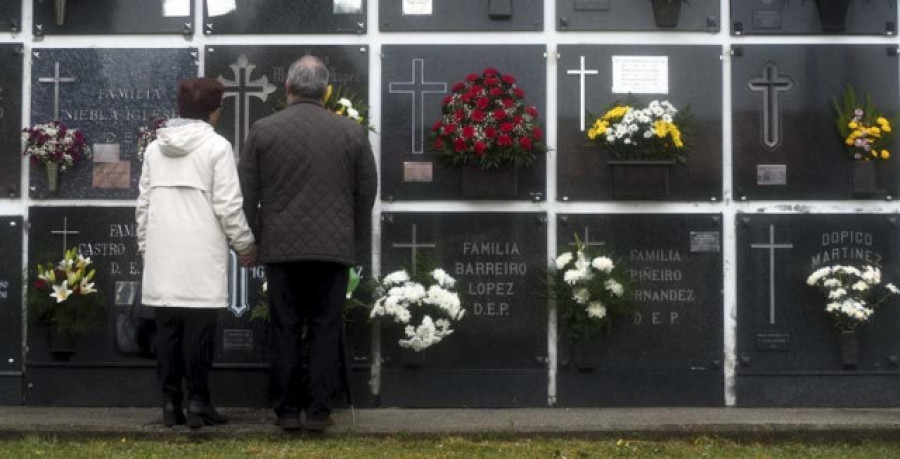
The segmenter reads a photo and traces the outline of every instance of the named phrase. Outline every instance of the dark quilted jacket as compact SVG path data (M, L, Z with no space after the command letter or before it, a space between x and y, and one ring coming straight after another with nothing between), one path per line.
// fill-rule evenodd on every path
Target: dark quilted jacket
M370 235L371 213L377 190L377 172L373 155L364 129L353 121L330 112L315 102L301 101L254 123L241 153L239 171L244 200L244 211L259 245L261 261L266 262L300 261L305 260L330 261L351 265L361 261L356 250L365 246Z

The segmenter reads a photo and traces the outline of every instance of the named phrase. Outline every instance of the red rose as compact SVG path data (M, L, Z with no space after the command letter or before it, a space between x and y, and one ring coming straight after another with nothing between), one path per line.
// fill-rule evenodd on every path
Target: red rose
M440 121L436 121L433 126L432 129L433 132L439 131L442 126L442 122Z
M513 118L513 122L517 125L518 125L522 124L523 120L523 118L521 115L517 115Z
M470 116L472 121L479 123L484 122L485 116L484 112L480 110L473 110Z
M527 150L531 150L533 146L532 141L529 137L523 137L519 139L519 145L522 149Z
M487 138L492 139L496 138L497 134L496 128L492 127L487 127L484 129L484 133Z
M498 109L493 112L494 116L495 119L499 121L503 120L506 118L506 114L504 110L500 109Z
M514 102L513 100L508 98L503 98L502 101L503 106L507 108L510 108L514 106Z
M455 132L456 130L456 125L451 123L452 124L448 124L444 125L444 133L447 134L451 134Z
M481 98L476 99L476 106L479 110L483 110L489 106L490 102L489 98L483 97L479 97Z
M518 99L523 99L525 98L525 94L523 90L517 87L512 90Z
M534 140L538 141L541 140L542 136L542 131L540 127L535 127L533 131L533 134Z
M433 144L433 148L437 150L439 150L443 149L443 142L441 138L436 138Z
M495 77L491 76L485 78L484 83L488 86L495 86L499 85L500 81L500 80Z
M526 107L526 113L536 118L538 115L538 111L536 107L534 106L530 106Z
M507 84L514 84L516 80L515 79L513 76L509 75L503 75L502 78L503 82Z
M44 290L47 286L46 282L42 279L39 279L35 280L34 285L35 289L40 290Z
M514 128L514 124L510 122L505 122L500 124L500 131L506 133L511 132Z
M443 100L443 105L449 105L453 100L453 96L445 96Z
M495 69L491 67L487 67L483 72L485 75L489 76L493 76L498 74L499 72Z
M476 141L474 145L474 149L476 154L480 156L484 154L486 149L486 145L484 142L480 141Z
M458 153L459 153L463 152L466 148L466 144L464 140L460 138L456 138L454 142L454 150Z
M460 96L460 100L464 103L469 103L473 97L473 95L472 94L467 92L468 93L465 93Z
M474 82L478 80L479 79L479 75L474 73L471 73L466 76L466 80L470 82Z
M492 87L489 91L490 96L495 97L500 97L503 93L503 91L498 87Z
M475 129L472 125L467 125L462 128L462 136L466 139L471 139L475 134Z
M457 122L462 122L465 118L465 113L463 110L459 110L454 113L454 117Z
M480 93L484 88L478 85L474 85L470 88L469 92L476 95Z
M497 145L502 147L509 146L512 144L512 140L510 136L505 134L498 136L497 143Z
M451 91L455 93L461 92L466 86L463 82L458 82L452 86Z

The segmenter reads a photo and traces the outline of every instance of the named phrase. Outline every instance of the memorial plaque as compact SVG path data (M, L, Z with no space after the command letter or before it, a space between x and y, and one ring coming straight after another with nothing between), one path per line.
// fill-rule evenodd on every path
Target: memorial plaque
M733 35L801 35L824 34L875 35L894 35L897 31L896 23L897 19L896 2L879 0L867 1L832 1L750 0L731 0L731 30Z
M898 76L896 50L892 47L876 45L749 45L735 48L732 60L733 160L734 199L825 200L849 199L851 195L851 158L837 129L833 100L842 95L846 85L852 85L861 96L868 92L877 109L894 116L898 97ZM876 163L877 191L871 197L878 199L897 195L897 181L900 163L892 159ZM895 139L887 149L895 152L898 143Z
M537 106L540 120L545 112L545 47L541 45L420 45L387 45L382 48L383 60L381 130L381 195L383 200L436 200L491 199L542 200L546 194L546 157L539 155L531 168L505 169L487 178L471 177L476 174L465 174L464 168L447 165L438 159L428 140L431 126L441 117L443 98L449 94L453 84L464 80L468 73L481 73L485 68L492 67L516 78L516 84L525 92L525 104ZM433 162L433 176L430 182L407 180L405 164L410 162ZM491 188L482 192L469 186L466 177L474 178L471 183L489 188L504 183L508 189L499 194Z
M255 0L204 0L204 34L365 34L367 30L367 0L328 0L309 2L298 2L294 0L269 0L262 2Z
M897 264L899 219L894 215L860 214L799 215L740 215L736 216L737 234L737 316L736 385L738 406L899 406L900 397L894 389L900 382L898 363L899 338L896 331L900 325L900 297L891 297L874 311L868 322L856 328L859 339L859 363L857 369L844 369L841 359L840 331L835 325L834 318L824 310L829 301L822 289L807 285L807 277L821 267L840 265L861 267L870 264L882 270L882 284L900 282L900 271Z
M22 255L23 221L19 216L2 216L0 220L0 260L4 261L0 265L0 404L18 404L22 403L22 300L22 272L21 267Z
M323 60L330 70L330 81L335 90L342 89L356 95L361 100L368 101L368 48L364 46L274 46L215 46L206 48L205 75L211 78L218 78L226 87L221 118L216 128L219 133L231 141L238 156L251 126L258 119L272 114L286 106L285 81L291 64L306 54L313 55Z
M720 28L721 14L719 0L665 0L659 1L640 0L556 0L556 28L560 31L656 31L660 30L717 32Z
M544 15L543 0L470 0L438 1L426 0L380 0L379 5L380 30L387 32L414 31L423 32L458 31L543 31Z
M396 339L402 331L391 323L382 325L382 356L387 359L383 373L381 399L384 406L425 407L498 407L546 405L547 370L544 362L547 354L546 259L546 215L541 213L393 213L383 215L382 238L382 276L399 269L412 270L425 260L445 269L455 280L466 316L454 327L455 332L440 343L416 355L423 360L420 367L408 368Z
M720 214L622 215L568 215L559 216L557 245L560 252L573 246L576 235L584 243L612 258L620 267L624 267L629 290L626 294L634 309L630 315L613 321L607 334L583 344L579 349L590 349L591 360L596 360L594 371L579 372L570 352L564 324L558 323L559 363L557 402L562 406L720 406L724 404L723 341L723 256L721 250L722 221Z
M20 196L22 155L21 130L22 91L23 47L19 44L6 44L0 46L0 198L15 198Z
M176 117L177 84L181 79L197 76L196 50L188 48L172 49L42 49L33 50L32 69L32 125L57 119L67 126L83 132L90 147L98 153L93 159L81 161L69 170L59 174L59 190L57 196L48 193L46 170L40 167L30 167L31 198L104 199L133 199L137 197L141 166L138 161L136 140L139 128L148 124L153 117Z
M686 165L675 164L668 168L668 196L659 196L654 199L705 201L721 199L722 191L722 111L721 94L722 76L721 49L717 46L560 45L557 70L558 90L558 134L557 138L558 200L612 200L621 194L613 187L611 158L588 140L586 133L597 116L602 116L614 102L632 101L639 106L645 106L653 100L668 101L681 110L689 107L694 117L692 128L684 134L689 148Z
M15 33L21 31L22 17L22 2L18 0L8 1L0 3L0 31L7 31Z
M193 0L65 0L61 16L56 8L58 1L52 0L33 0L34 18L33 32L35 36L48 35L100 35L123 34L193 34L194 15Z

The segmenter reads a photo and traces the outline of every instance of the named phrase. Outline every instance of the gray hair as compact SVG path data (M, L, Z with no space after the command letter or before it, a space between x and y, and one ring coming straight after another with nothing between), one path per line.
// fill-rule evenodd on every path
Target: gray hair
M309 55L305 55L291 65L287 79L287 87L290 94L297 97L305 99L320 100L325 94L329 81L329 71L322 61L316 57Z

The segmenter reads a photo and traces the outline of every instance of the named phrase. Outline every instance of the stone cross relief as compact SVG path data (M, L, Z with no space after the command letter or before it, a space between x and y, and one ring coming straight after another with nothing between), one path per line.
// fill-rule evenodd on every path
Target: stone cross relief
M424 115L425 107L424 102L425 94L445 94L447 90L447 82L431 82L425 81L424 70L425 66L423 58L412 59L411 81L401 82L390 82L388 88L390 94L411 94L411 131L412 153L419 155L424 154Z
M233 313L235 317L240 317L249 310L249 272L248 268L240 266L239 262L238 255L234 249L229 249L228 258L228 309Z
M586 247L601 246L605 246L605 241L591 241L590 238L589 227L585 226L583 229L583 234L581 240L582 244ZM574 240L567 245L576 246L576 241Z
M418 249L436 249L436 244L432 242L428 243L419 243L417 235L417 224L411 224L411 242L397 243L392 244L393 249L394 248L410 249L411 253L411 263L410 267L412 276L417 274L417 259Z
M233 142L235 155L239 156L242 144L249 131L251 98L256 98L266 103L269 95L276 91L276 87L270 83L267 76L262 76L254 80L252 74L256 68L256 64L251 64L246 56L242 54L235 63L230 65L235 79L229 80L219 74L218 79L226 88L222 100L231 99L235 101L234 110L235 114L234 129L234 138Z
M776 250L782 249L785 250L794 248L792 243L775 243L775 226L770 223L768 233L768 243L751 243L751 248L756 249L767 250L769 254L769 323L774 325L776 320L775 287L775 264Z
M62 230L52 230L50 233L53 235L61 235L63 239L63 256L69 248L68 245L68 235L77 235L81 233L79 231L69 230L68 227L67 217L64 217L64 222Z
M41 77L36 80L40 83L52 83L54 86L53 109L53 120L59 120L60 84L63 83L72 83L78 80L73 77L61 77L60 72L60 64L58 61L54 63L54 75L51 77Z
M789 76L780 74L778 67L775 63L770 61L764 66L762 75L751 78L748 82L748 87L753 91L762 93L763 99L763 106L761 123L762 129L762 143L766 149L775 150L782 143L781 128L781 121L780 93L790 91L794 86L794 80Z
M585 131L586 98L586 76L590 75L595 76L599 75L599 69L586 69L586 58L582 55L580 58L580 69L567 69L567 75L575 75L579 76L580 82L580 127L581 133Z

